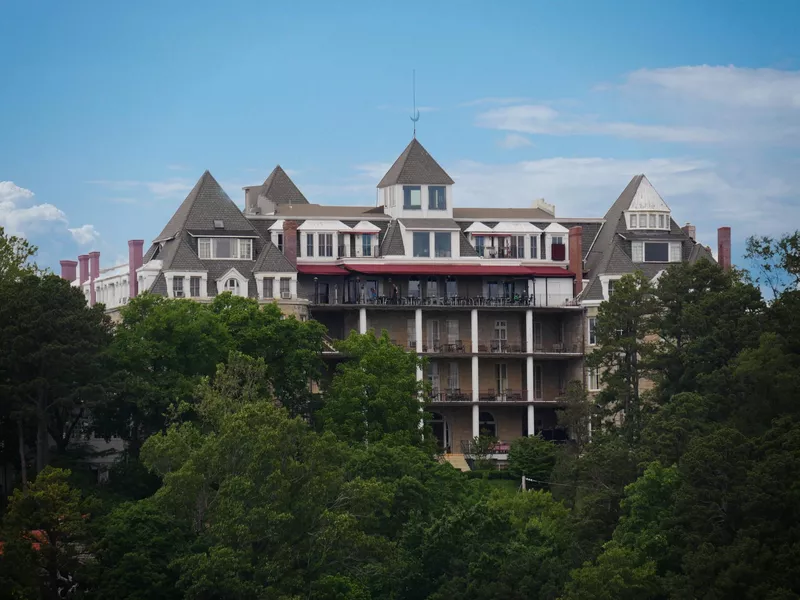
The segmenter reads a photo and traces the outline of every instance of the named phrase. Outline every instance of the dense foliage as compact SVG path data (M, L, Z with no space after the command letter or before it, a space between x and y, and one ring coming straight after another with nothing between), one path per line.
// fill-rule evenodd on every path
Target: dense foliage
M418 400L423 390L415 376L422 363L380 335L353 335L339 347L346 360L324 367L321 325L282 317L277 307L223 294L208 305L143 295L130 303L113 329L100 308L87 308L78 290L28 265L33 252L23 242L0 237L0 334L5 351L0 358L0 448L3 460L28 477L10 495L3 513L0 596L9 598L166 599L573 599L752 598L778 600L800 597L800 299L796 285L776 285L768 302L743 272L724 272L711 262L671 266L654 283L639 275L623 277L598 312L597 349L588 362L602 374L603 392L591 398L580 385L570 384L559 422L572 431L572 442L559 447L536 436L513 442L509 459L510 480L468 476L437 460ZM82 438L95 434L123 438L128 448L105 485L87 481ZM773 281L797 282L797 236L780 240L752 240L751 254ZM536 481L525 493L518 490L522 474ZM475 438L474 445L492 447L490 438ZM321 403L311 382L321 382Z

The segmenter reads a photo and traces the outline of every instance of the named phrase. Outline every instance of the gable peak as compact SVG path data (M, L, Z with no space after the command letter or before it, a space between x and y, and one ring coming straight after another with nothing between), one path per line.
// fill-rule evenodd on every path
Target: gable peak
M637 176L639 180L628 210L635 211L641 210L644 211L662 211L669 212L670 209L663 199L644 174Z
M452 185L454 182L450 177L415 137L414 137L387 172L377 187L382 188L398 184L445 185Z

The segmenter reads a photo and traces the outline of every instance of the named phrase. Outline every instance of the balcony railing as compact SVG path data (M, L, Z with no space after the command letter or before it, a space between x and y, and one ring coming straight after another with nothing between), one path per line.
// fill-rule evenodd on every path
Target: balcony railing
M313 305L329 305L342 304L347 305L388 306L406 306L411 307L434 306L461 307L509 307L562 307L567 306L574 307L580 305L579 301L567 294L544 294L505 296L494 297L478 295L474 296L431 296L421 297L417 295L401 296L376 296L337 302L333 295L321 295L309 294L306 299Z
M490 454L507 454L510 450L510 443L498 441L490 446L488 449ZM476 449L472 440L462 440L460 444L462 452L465 455L470 456L475 454Z
M501 391L492 388L479 391L477 400L482 403L523 403L528 401L528 389L513 389L507 388ZM457 388L444 389L435 387L427 396L430 403L472 403L472 390ZM560 392L559 395L545 398L541 389L536 389L533 395L533 402L550 402L555 403L562 402L564 398L564 391Z
M437 389L432 391L429 396L429 401L435 403L468 403L472 401L472 394L471 390L464 390L455 388L457 389L439 390Z
M472 343L467 340L443 341L425 339L421 346L421 352L429 354L472 354ZM496 339L486 343L478 343L476 353L495 354L502 354L527 353L525 345L519 342L510 342L506 340ZM560 354L581 354L581 348L577 343L568 341L543 344L534 344L533 353ZM392 338L391 342L410 351L416 351L416 340L410 339L402 342Z

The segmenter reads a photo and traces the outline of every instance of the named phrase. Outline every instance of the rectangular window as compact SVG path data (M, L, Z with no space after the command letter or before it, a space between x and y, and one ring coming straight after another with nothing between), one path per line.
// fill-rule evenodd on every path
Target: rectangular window
M597 317L589 317L588 322L588 345L596 345L597 341L597 334L596 330L597 324Z
M416 349L416 319L407 319L407 333L408 347L412 349Z
M408 286L408 293L410 297L414 297L419 298L420 296L420 283L419 279L410 279Z
M282 252L283 252L284 248L284 237L283 233L279 233L277 234L276 235L276 245L278 249Z
M449 298L453 298L458 296L458 288L457 281L449 277L446 282L446 293Z
M448 320L446 321L448 344L454 344L458 341L459 337L459 320Z
M430 232L413 232L413 257L430 257Z
M327 233L319 234L319 256L328 257L333 257L333 234Z
M538 236L532 235L531 237L530 235L531 258L536 259L538 254L537 249L538 251Z
M274 278L263 278L263 296L265 299L274 298Z
M520 259L525 258L524 253L524 236L511 236L510 240L511 258L518 258Z
M475 249L477 253L481 258L485 256L485 236L474 236L475 245Z
M198 238L198 255L200 259L209 259L212 257L211 250L211 238Z
M239 259L252 260L252 256L253 240L251 239L238 239L239 245Z
M644 242L644 258L645 262L669 262L669 244L666 242Z
M451 239L452 237L450 232L434 232L435 254L436 257L451 257Z
M670 262L682 262L682 247L680 242L670 242Z
M448 382L448 390L460 390L460 383L459 364L456 362L450 362L449 367Z
M543 400L543 379L542 366L539 364L534 364L534 398L537 400Z
M200 292L201 278L199 277L190 277L190 297L200 297Z
M426 283L426 298L438 298L438 281L434 278L429 278Z
M651 229L655 229L656 227L656 215L654 214L649 214L649 228Z
M429 210L446 210L445 190L445 186L428 186L429 196Z
M487 284L487 290L488 294L487 294L489 298L497 298L499 290L498 282L494 281L489 281Z
M608 295L609 299L612 296L615 282L615 280L609 280L608 283Z
M418 186L404 186L403 190L404 192L404 209L413 209L411 210L421 209L421 188Z
M635 263L640 263L644 261L644 249L643 242L637 242L635 240L632 244L632 261Z
M636 228L638 227L637 216L636 214L632 214L631 216L630 214L630 228Z
M372 257L372 235L368 234L362 234L361 239L362 237L362 256Z
M173 277L173 297L180 298L184 297L184 277L178 276Z
M495 365L496 386L496 390L498 394L504 394L508 389L508 383L507 364L503 363L499 363Z
M308 233L306 236L306 257L314 257L314 234Z
M287 299L291 297L291 293L290 284L291 278L280 278L280 288L281 298Z
M564 241L563 240L563 236L552 236L551 240L551 244L556 245L563 245Z
M665 217L663 214L659 214L658 217L659 228L664 229L665 227Z
M600 385L598 373L597 369L591 368L587 372L588 377L587 386L589 391L596 391L600 389Z
M234 258L234 242L236 241L229 238L214 238L214 247L213 258Z
M427 325L427 341L428 351L438 350L440 342L439 320L428 320Z

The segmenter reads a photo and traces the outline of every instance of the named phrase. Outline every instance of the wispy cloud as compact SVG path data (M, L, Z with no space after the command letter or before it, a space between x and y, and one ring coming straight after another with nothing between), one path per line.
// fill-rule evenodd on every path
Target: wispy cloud
M499 146L506 149L515 149L533 145L530 139L523 135L515 133L511 133L506 135L503 139L498 142Z
M648 139L669 142L719 142L726 139L726 133L702 127L688 127L644 124L625 122L606 122L583 116L563 115L551 107L543 105L519 105L492 109L477 115L477 125L487 128L531 134L564 136L583 135L602 135L633 139Z
M93 225L89 224L86 224L77 228L69 228L68 230L71 234L74 240L80 245L88 245L98 240L100 235Z
M483 98L480 98L462 103L457 106L461 107L484 106L493 105L504 105L521 104L529 102L529 98L519 97L487 97Z
M166 180L160 181L122 180L108 180L100 179L87 181L87 183L104 187L116 191L122 191L141 190L159 198L167 198L187 193L193 187L194 183L188 179L182 178L171 178Z

